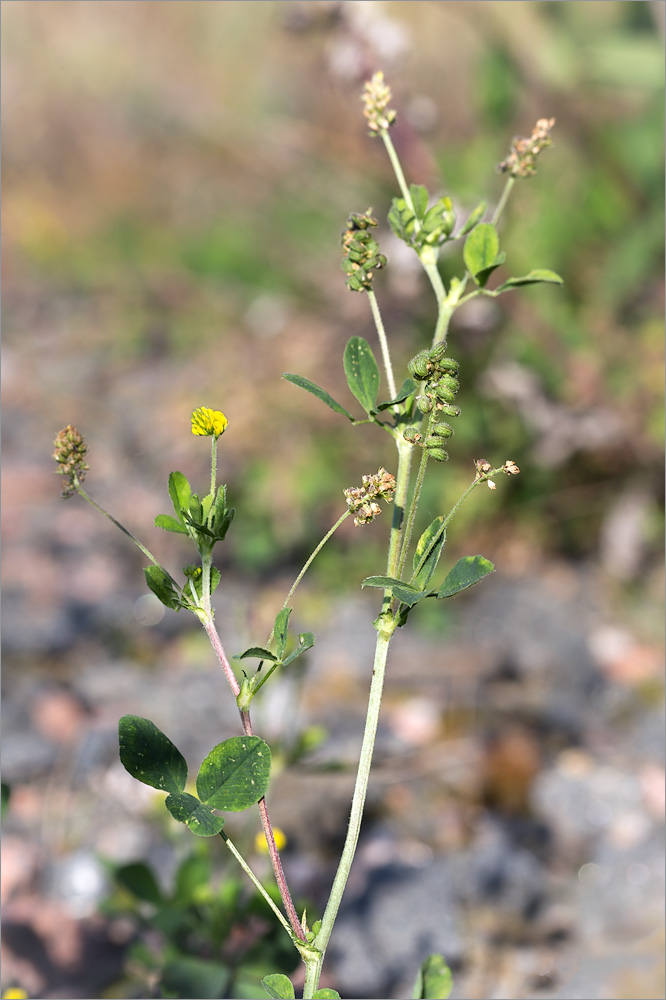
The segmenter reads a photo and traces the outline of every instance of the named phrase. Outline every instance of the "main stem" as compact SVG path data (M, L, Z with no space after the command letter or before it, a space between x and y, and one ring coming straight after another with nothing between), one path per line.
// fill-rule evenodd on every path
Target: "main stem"
M319 931L313 943L320 954L306 965L306 979L303 994L304 999L311 998L317 989L323 960L349 875L360 833L376 736L383 689L388 650L392 630L378 633L365 727L345 844Z

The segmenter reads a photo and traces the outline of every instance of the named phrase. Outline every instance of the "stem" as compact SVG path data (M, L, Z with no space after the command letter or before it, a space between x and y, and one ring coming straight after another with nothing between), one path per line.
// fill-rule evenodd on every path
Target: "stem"
M400 579L404 565L411 538L412 533L421 492L425 476L428 459L427 449L423 447L418 472L402 543L401 551L396 576ZM433 421L434 409L431 413L425 435L426 439Z
M308 558L295 580L285 599L282 607L285 608L299 585L308 569L318 554L326 543L349 515L351 512L348 508L340 517L321 540ZM270 645L274 637L274 632L271 632L267 645Z
M396 474L396 490L394 496L394 505L393 520L389 545L386 576L397 576L404 520L408 491L412 458L414 451L414 446L402 438L397 438L396 443L398 450L398 466ZM383 610L387 611L391 600L391 591L386 591L384 598Z
M153 564L163 569L158 561L146 547L126 528L87 493L80 484L77 477L75 484L74 484L79 495L103 515L126 535L143 553Z
M370 288L367 293L374 319L382 352L388 387L391 399L394 399L397 393L386 335L376 297Z
M389 644L394 626L390 630L380 631L377 638L372 679L370 690L366 720L346 840L319 932L313 944L320 954L311 966L306 966L306 983L302 997L309 998L317 988L325 951L328 944L351 868L359 836L366 797L379 716Z
M219 832L226 845L273 911L291 937L292 932L290 927L284 916L271 897L245 860L223 830Z
M275 840L265 798L261 798L258 803L262 825L278 888L294 935L301 940L305 940L305 934L300 924L288 886ZM202 624L226 676L235 697L238 698L241 689L226 656L221 640L213 621L212 612L201 615ZM240 709L243 730L248 737L254 734L248 709Z
M213 500L209 513L208 522L209 528L211 523L214 509L214 505L216 486L217 445L217 437L213 436L211 438L211 479L210 494Z
M240 694L240 686L230 665L219 635L213 621L212 613L210 611L206 614L203 614L200 619L219 662L221 665L235 698Z
M383 141L401 191L403 198L410 209L414 211L413 203L410 191L407 185L403 170L388 130L382 130L380 134ZM415 219L415 228L417 232L420 228L419 219Z
M507 180L501 196L491 220L493 225L496 225L507 203L510 194L515 182L515 177L509 176Z

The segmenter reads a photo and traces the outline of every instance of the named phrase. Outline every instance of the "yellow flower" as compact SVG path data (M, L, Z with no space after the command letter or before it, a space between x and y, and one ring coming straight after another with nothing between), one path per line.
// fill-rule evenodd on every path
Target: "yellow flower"
M9 988L2 993L2 1000L28 1000L28 993L24 990L20 988Z
M193 434L203 436L208 436L219 437L225 430L228 423L227 419L221 411L211 409L207 407L200 407L192 413L191 421Z
M255 848L259 853L268 854L268 847L264 832L259 832L255 838ZM283 849L287 842L286 836L282 830L277 827L273 827L273 833L278 851Z

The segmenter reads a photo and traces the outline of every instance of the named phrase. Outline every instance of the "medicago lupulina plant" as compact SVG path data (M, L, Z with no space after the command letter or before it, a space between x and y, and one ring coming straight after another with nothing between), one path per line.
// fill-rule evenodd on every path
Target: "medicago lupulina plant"
M370 134L383 140L400 189L387 218L393 232L415 252L434 291L437 309L432 342L412 358L399 388L395 378L390 349L374 288L376 273L388 264L374 236L378 223L369 212L351 214L341 240L347 288L367 296L377 333L388 397L379 402L380 368L369 342L354 335L346 346L343 362L349 388L365 415L360 419L306 377L285 373L285 380L309 392L353 424L373 423L393 438L397 454L395 473L383 469L363 477L362 485L344 489L346 508L307 560L276 615L274 626L264 645L251 647L235 658L239 666L234 671L215 623L212 596L221 578L213 563L214 547L224 540L234 517L225 486L217 484L217 447L228 421L221 411L202 406L191 415L192 433L211 438L211 487L204 497L194 492L183 472L171 472L167 484L175 515L159 514L154 524L186 537L196 547L197 562L183 567L184 581L179 583L130 532L107 513L84 491L87 447L77 429L69 426L58 434L54 456L66 481L63 496L80 495L109 518L137 544L149 562L144 571L149 588L167 608L192 612L201 622L238 705L241 733L216 745L205 758L196 776L196 794L185 790L189 770L183 755L152 721L128 714L119 723L120 758L127 771L139 780L167 793L166 808L198 837L220 836L283 926L305 964L304 998L339 997L335 990L318 988L322 966L357 846L373 754L389 647L396 629L405 625L413 609L425 599L446 600L475 584L495 569L481 554L460 558L437 583L435 577L453 517L472 492L483 485L495 490L495 476L518 474L518 466L509 459L496 466L482 458L474 461L474 478L450 511L435 518L411 545L426 471L440 472L460 409L454 404L459 384L459 364L448 355L447 334L453 311L477 296L500 296L519 286L542 282L560 284L562 279L551 270L537 269L488 289L488 281L507 256L500 250L497 224L517 178L533 175L538 154L551 143L552 118L539 120L529 138L514 137L510 154L498 167L508 178L490 221L483 221L488 207L483 201L458 228L452 200L446 194L433 201L423 185L407 184L389 133L396 116L384 77L379 71L365 86L362 100ZM284 670L316 642L307 631L292 641L288 633L293 594L318 553L348 516L360 527L380 515L383 504L393 505L385 573L364 579L360 585L381 590L381 607L373 623L377 634L367 713L345 844L323 916L311 925L295 911L267 806L271 764L271 749L252 728L251 701L278 670ZM282 905L281 910L224 831L224 813L241 811L257 805ZM434 954L420 967L414 990L415 998L448 997L452 979L443 957ZM463 272L445 287L437 263L442 246L460 241ZM294 998L294 986L286 976L276 973L261 980L268 997Z

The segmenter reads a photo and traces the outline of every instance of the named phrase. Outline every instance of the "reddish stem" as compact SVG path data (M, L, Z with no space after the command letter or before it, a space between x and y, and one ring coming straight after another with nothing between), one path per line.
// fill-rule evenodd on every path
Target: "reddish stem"
M290 893L277 847L265 799L263 796L258 803L262 824L275 877L286 912L288 918L294 934L301 940L306 941L305 933L301 925ZM211 618L206 617L203 624L212 646L223 669L236 699L240 692L240 687L227 658L220 638ZM254 735L249 712L247 709L239 709L244 733L248 736Z

